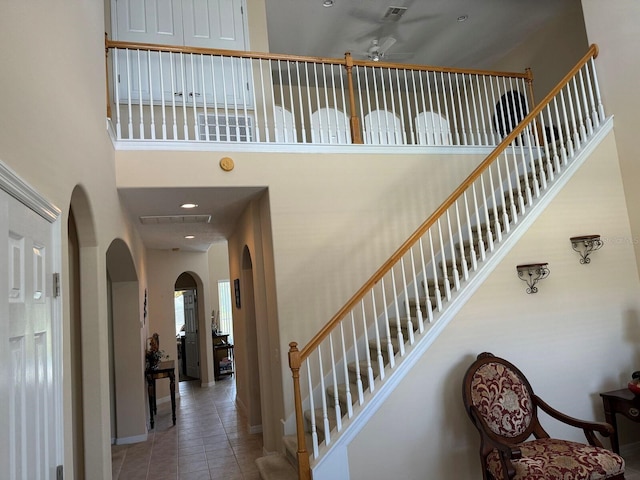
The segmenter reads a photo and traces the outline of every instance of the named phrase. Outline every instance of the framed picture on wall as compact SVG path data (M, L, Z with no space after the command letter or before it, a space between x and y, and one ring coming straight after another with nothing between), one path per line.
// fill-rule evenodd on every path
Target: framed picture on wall
M240 283L239 279L234 279L234 286L235 302L236 308L240 309L241 307L240 285Z

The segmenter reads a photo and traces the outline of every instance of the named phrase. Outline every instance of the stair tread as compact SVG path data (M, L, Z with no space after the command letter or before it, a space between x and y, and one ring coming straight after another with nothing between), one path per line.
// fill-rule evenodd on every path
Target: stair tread
M261 480L297 480L298 478L297 471L285 456L281 454L273 454L257 458L255 461Z

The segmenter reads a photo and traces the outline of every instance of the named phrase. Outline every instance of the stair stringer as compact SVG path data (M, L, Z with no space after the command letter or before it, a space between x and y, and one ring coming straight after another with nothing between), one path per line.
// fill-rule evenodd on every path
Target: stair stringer
M587 142L580 147L561 169L553 181L548 181L547 187L520 218L516 224L512 224L509 232L503 232L501 241L495 241L494 251L487 253L486 258L475 271L469 273L469 278L461 284L460 289L451 293L451 299L447 302L442 311L434 315L434 321L425 325L424 333L415 332L415 342L411 345L406 345L405 355L396 357L395 367L386 366L384 379L378 380L375 392L365 392L365 402L361 405L354 405L352 418L343 418L341 432L332 431L330 446L323 443L319 446L319 455L317 459L309 459L314 480L349 480L349 472L347 447L382 405L398 385L415 365L455 316L531 226L605 137L613 128L613 115L604 121Z

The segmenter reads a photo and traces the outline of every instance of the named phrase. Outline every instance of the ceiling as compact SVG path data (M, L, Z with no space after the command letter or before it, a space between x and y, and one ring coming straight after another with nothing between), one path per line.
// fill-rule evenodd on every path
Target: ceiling
M396 42L388 51L385 61L456 67L490 69L494 61L521 42L564 9L580 0L334 0L331 8L323 7L323 0L266 0L270 52L342 58L347 50L359 58L367 57L360 52L367 52L373 39L395 38ZM383 18L389 6L407 7L406 11L397 21ZM466 16L466 21L457 21L461 16Z
M259 197L267 189L264 187L204 187L200 188L135 188L119 189L119 194L141 236L146 248L205 252L211 244L225 240L233 231L237 220L250 202ZM179 206L186 203L197 204L196 208L184 209ZM184 237L188 235L195 235L190 240Z
M309 56L342 57L347 50L364 59L373 39L379 40L381 45L388 36L396 40L383 57L385 61L469 68L490 69L497 60L562 11L579 0L335 0L332 7L323 7L323 0L266 0L269 43L271 52ZM250 201L261 195L266 187L246 187L230 188L215 187L211 188L147 188L118 190L147 248L206 251L211 244L225 239L232 233L236 220ZM383 18L390 6L408 8L397 21ZM199 205L190 211L181 209L180 205L187 202ZM194 215L210 217L208 222L196 224ZM147 219L152 223L142 224L140 217L162 217ZM195 235L194 239L184 239L187 234ZM464 15L466 20L458 21Z

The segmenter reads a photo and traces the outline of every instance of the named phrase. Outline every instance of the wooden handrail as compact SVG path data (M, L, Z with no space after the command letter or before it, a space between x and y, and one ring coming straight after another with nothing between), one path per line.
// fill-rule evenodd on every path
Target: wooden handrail
M333 329L383 277L402 257L453 204L467 189L522 132L540 113L543 109L560 91L579 70L592 58L596 58L598 53L597 45L593 44L582 58L544 98L522 121L465 180L435 211L426 221L419 226L416 230L330 320L299 352L300 361L304 361L319 345L329 334Z
M384 62L360 61L354 60L348 51L343 58L314 57L283 54L207 48L176 45L167 45L111 40L105 37L105 49L108 55L109 49L124 49L186 54L205 55L213 55L247 59L294 62L335 65L344 67L346 72L346 82L350 113L349 123L350 123L351 140L353 144L363 144L362 128L357 113L353 74L353 66L409 70L420 72L439 72L451 74L475 75L499 77L520 78L531 80L530 70L524 73L491 71L432 66L426 65L403 64ZM109 90L107 81L107 115L110 119L111 102L109 96ZM106 65L108 73L108 59L106 59Z
M105 44L106 48L135 49L179 53L216 55L243 58L305 62L316 63L326 63L346 66L348 62L347 57L352 57L350 52L345 52L345 58L339 58L304 56L285 54L219 49L173 45L166 45L120 41L106 39ZM352 59L352 65L357 66L382 67L384 68L451 73L519 78L527 79L530 75L526 72L513 72L495 71L424 65L366 61Z

